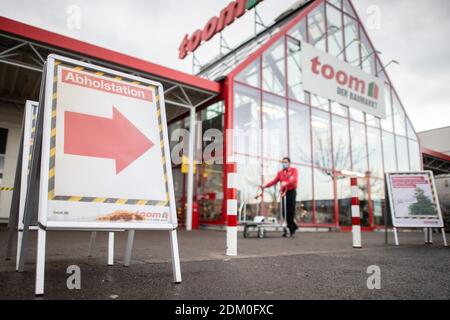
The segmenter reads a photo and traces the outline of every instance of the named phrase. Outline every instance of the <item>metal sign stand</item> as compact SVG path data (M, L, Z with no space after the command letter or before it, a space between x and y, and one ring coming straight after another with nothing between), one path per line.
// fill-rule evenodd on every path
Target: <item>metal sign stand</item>
M30 227L33 219L37 218L38 233L37 242L36 277L35 295L44 295L44 288L46 249L46 232L52 230L109 231L108 264L113 264L114 231L128 230L128 238L125 255L125 263L127 267L130 263L134 237L136 229L145 230L167 230L169 233L174 283L181 283L181 273L178 244L176 214L171 171L169 166L170 160L164 104L163 90L160 84L144 79L59 56L50 55L44 67L43 80L41 84L40 99L42 106L39 110L37 116L35 139L32 149L32 157L27 190L33 190L33 192L27 192L25 201L23 233L18 264L18 271L23 271ZM161 149L165 157L162 163L166 171L167 205L170 220L163 224L145 223L109 222L70 222L47 221L48 207L51 199L48 194L50 137L50 125L52 101L58 97L53 93L54 87L54 79L55 61L62 62L78 68L85 68L127 79L152 86L159 98L158 113L160 123ZM96 233L91 233L89 255L92 254ZM39 212L38 217L33 217L32 212Z
M393 198L390 192L390 181L389 174L397 174L395 173L387 173L385 175L385 192L387 204L385 212L385 244L388 245L388 228L387 217L388 219L387 211L389 211L393 221L394 227L393 225L394 241L395 245L399 247L398 229L400 227L395 225L395 212L393 204ZM436 193L434 193L437 211L442 226L435 229L440 229L444 246L447 247L448 245L442 218L442 214L440 210L439 201ZM428 227L423 228L424 232L424 244L433 244L432 233L434 228ZM426 171L422 172L414 173L396 173L400 175L415 174L422 174L426 173L430 174L431 187L436 190L433 176L431 171ZM421 227L415 226L405 226L405 228L419 228Z

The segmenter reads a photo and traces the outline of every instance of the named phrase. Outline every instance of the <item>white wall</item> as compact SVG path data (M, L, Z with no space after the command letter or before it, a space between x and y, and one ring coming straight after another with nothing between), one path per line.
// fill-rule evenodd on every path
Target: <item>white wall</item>
M18 153L20 143L21 125L22 121L23 107L18 107L14 105L0 102L0 127L8 130L3 179L1 187L13 187ZM0 191L0 222L7 221L9 215L12 195L12 191Z
M437 129L418 133L422 146L423 147L449 155L450 155L450 126L445 128Z

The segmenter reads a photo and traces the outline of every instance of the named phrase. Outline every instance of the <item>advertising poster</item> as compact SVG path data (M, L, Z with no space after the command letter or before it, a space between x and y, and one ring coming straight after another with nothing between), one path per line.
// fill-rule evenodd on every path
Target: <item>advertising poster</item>
M443 227L443 223L436 191L432 172L428 172L416 173L390 173L386 174L388 185L388 194L393 222L395 227Z

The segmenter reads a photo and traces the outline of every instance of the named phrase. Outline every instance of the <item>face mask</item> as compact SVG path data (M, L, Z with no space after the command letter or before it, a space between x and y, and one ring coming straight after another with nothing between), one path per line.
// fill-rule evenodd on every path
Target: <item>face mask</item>
M286 163L282 163L282 167L284 170L288 169L289 165Z

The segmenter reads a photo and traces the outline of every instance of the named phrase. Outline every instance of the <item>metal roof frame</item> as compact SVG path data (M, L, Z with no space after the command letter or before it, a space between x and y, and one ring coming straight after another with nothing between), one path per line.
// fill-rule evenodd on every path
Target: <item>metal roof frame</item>
M4 47L0 54L0 64L5 64L32 71L42 73L43 63L50 52L66 56L86 62L122 71L137 76L157 81L164 84L166 105L185 108L196 108L216 98L220 93L220 87L219 83L184 73L103 48L28 25L0 16L0 43L9 44L9 47Z

